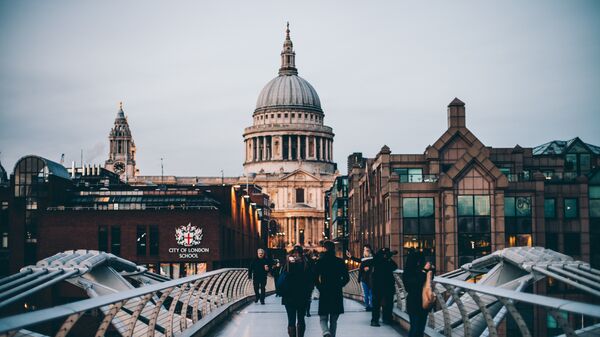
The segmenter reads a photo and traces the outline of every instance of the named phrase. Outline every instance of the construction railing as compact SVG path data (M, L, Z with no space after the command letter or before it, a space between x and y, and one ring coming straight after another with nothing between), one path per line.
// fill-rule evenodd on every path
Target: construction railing
M179 336L202 335L236 307L245 303L253 294L252 281L248 279L247 269L232 268L218 270L178 279L155 283L111 294L83 300L54 307L30 312L0 319L0 336L41 336L45 335L60 336L74 335L97 336L111 335L124 336ZM267 291L273 291L273 281L270 277L267 284Z
M562 335L570 337L579 336L600 336L600 305L591 304L522 292L525 288L525 282L517 290L512 290L453 279L451 274L445 274L449 277L434 277L433 288L437 299L435 307L429 314L426 334L430 336L493 336L547 336ZM402 270L397 270L394 275L396 282L395 306L394 311L395 319L405 326L409 326L409 317L406 311L406 298L407 294L402 281ZM350 281L344 289L344 296L362 301L362 287L358 279L358 270L351 270Z

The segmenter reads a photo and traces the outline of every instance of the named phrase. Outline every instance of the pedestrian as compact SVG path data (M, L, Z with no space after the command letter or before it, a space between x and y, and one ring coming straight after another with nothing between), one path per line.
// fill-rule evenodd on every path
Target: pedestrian
M322 331L324 337L335 337L338 317L344 312L342 288L349 282L349 275L345 264L343 260L335 256L335 244L331 241L325 241L323 245L325 250L315 265L316 286L319 291L319 309L320 323Z
M271 274L272 274L275 281L275 285L276 297L279 297L279 291L278 287L279 285L277 281L279 277L282 267L280 262L279 259L274 259L273 262L271 269Z
M391 251L387 248L382 248L374 256L372 264L372 284L373 302L371 326L380 327L379 320L381 315L384 323L389 324L393 323L392 311L393 309L393 299L395 292L395 281L393 273L397 268L397 264L392 260L392 256L398 253L395 251Z
M282 295L282 303L285 307L288 321L288 333L289 337L303 337L306 329L305 319L306 307L306 300L310 294L311 290L314 286L314 278L304 255L302 246L296 245L288 257L278 281L280 284L280 291Z
M307 249L306 251L305 249L305 257L308 264L310 273L311 273L311 276L314 280L315 266L316 260L315 256L312 251ZM308 298L307 299L306 313L306 317L311 317L311 313L310 313L312 298L312 294L314 290L314 282L311 282L311 286Z
M267 279L267 276L270 270L271 264L270 260L265 256L265 251L262 249L257 249L257 258L253 261L248 269L248 278L252 280L254 288L255 296L255 304L260 300L261 304L265 305L265 291Z
M363 297L366 311L372 311L372 265L373 259L371 247L368 243L363 246L363 257L359 259L355 257L348 251L346 252L347 257L353 261L360 263L358 274L358 282L360 282L363 292Z
M411 250L408 254L402 278L407 294L406 302L410 323L409 337L423 337L428 313L430 309L423 308L423 288L427 279L431 280L434 272L434 267L430 262L426 262L422 252Z

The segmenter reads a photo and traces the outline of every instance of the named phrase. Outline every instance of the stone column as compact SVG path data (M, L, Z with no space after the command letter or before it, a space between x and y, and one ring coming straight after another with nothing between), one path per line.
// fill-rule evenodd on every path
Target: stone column
M316 160L317 158L318 160L317 155L317 137L313 137L313 156L312 158Z
M268 157L267 148L267 138L268 137L264 136L261 138L263 139L262 143L263 147L263 158L261 158L265 161L269 159Z
M329 140L329 156L330 161L333 161L333 140Z
M299 134L297 137L297 160L300 160L301 156L300 157L301 151L301 138Z
M256 137L253 137L252 140L252 161L256 161L257 157L256 146Z
M286 137L288 137L288 158L286 159L290 160L292 157L292 136L290 135Z

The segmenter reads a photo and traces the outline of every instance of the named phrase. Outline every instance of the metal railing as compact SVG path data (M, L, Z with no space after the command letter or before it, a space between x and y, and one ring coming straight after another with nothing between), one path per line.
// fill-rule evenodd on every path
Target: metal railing
M444 277L434 277L433 287L437 302L434 309L429 314L426 332L428 336L489 336L496 337L500 335L510 336L514 331L525 337L536 336L549 336L563 334L569 337L584 335L600 335L600 305L590 304L552 297L539 295L462 281ZM406 300L407 294L402 281L402 270L396 270L395 275L396 285L395 306L394 313L397 319L409 324L409 317L406 311ZM362 288L358 281L358 270L351 270L350 281L344 289L344 296L357 300L363 300ZM499 330L499 326L508 317L511 322ZM540 320L534 319L535 314Z
M28 335L33 336L46 335L67 336L70 332L74 335L88 335L103 336L108 333L124 336L162 336L187 335L198 331L233 304L244 302L253 295L252 281L247 278L247 269L228 268L168 281L155 283L128 290L22 314L0 318L0 336ZM270 277L267 284L267 291L273 291L273 281Z

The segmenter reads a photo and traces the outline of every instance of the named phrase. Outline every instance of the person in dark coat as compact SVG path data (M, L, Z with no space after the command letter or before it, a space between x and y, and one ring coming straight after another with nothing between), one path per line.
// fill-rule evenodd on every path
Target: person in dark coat
M325 241L323 245L325 250L315 265L316 286L319 291L319 308L320 324L324 337L336 337L337 320L340 314L344 313L342 288L349 282L349 275L345 264L343 260L335 256L335 244L331 241Z
M248 278L253 280L253 283L255 295L255 304L260 300L261 304L265 305L265 289L267 280L267 276L270 270L271 264L270 260L266 258L264 249L257 249L257 258L253 261L248 269Z
M309 270L313 276L315 272L316 256L312 251L306 249L305 254L305 258L307 262L309 265ZM307 317L311 317L310 311L311 307L312 298L312 294L314 290L314 282L312 282L312 287L311 287L309 295L307 299L306 316Z
M310 267L303 254L303 248L297 244L288 257L282 273L286 273L284 284L280 284L280 291L282 295L282 303L285 307L288 320L288 335L291 337L303 337L306 329L305 316L307 301L306 301L314 286L314 277L310 270Z
M363 290L363 298L365 306L366 311L372 311L372 265L373 259L371 247L368 243L363 246L363 256L361 259L354 257L348 250L346 253L347 257L353 261L360 263L358 275L358 281L361 285Z
M280 262L279 259L274 259L273 262L271 269L271 274L272 274L275 281L276 298L277 297L281 296L279 294L278 283L277 281L279 277L282 267Z
M407 294L406 303L410 321L409 337L423 337L429 310L423 309L422 302L422 294L425 283L429 273L433 274L433 265L426 261L423 253L413 250L408 254L402 278Z
M393 273L398 267L396 263L390 258L398 252L392 252L387 248L381 248L375 255L372 265L373 273L372 272L373 308L372 313L371 326L380 326L379 322L381 311L382 309L383 322L389 324L393 322L392 314L393 306L393 297L395 293L395 281Z

